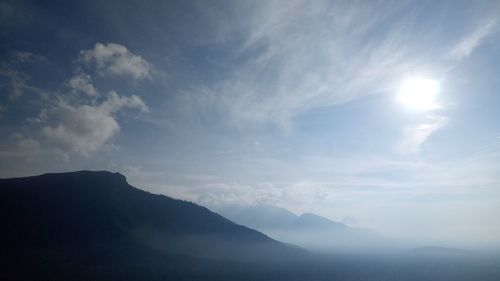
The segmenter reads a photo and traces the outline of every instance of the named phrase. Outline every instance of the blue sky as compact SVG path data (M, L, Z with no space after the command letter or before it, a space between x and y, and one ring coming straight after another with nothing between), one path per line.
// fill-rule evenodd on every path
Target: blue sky
M138 187L211 206L222 204L273 204L298 212L314 212L332 219L354 218L360 226L371 227L390 236L468 245L500 243L500 145L499 77L500 47L499 1L104 1L87 1L83 3L23 1L1 1L0 6L0 135L0 176L7 177L83 169L121 171ZM423 111L403 105L396 99L402 83L413 76L430 79L440 84L435 109Z

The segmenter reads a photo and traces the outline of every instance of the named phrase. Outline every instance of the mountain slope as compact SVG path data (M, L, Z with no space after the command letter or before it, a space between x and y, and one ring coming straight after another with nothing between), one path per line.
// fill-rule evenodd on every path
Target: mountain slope
M146 192L130 186L123 175L117 173L81 171L71 173L49 174L31 177L0 180L0 223L2 230L1 248L19 251L20 248L46 250L62 249L77 253L83 249L146 249L176 255L231 259L246 259L287 256L291 252L299 252L254 230L236 224L196 204Z

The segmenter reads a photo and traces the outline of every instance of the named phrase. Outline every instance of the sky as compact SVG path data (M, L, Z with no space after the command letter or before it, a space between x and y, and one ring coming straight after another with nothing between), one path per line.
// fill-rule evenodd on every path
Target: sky
M0 8L0 178L85 169L119 171L135 186L154 192L192 201L209 207L227 204L270 204L286 208L296 213L312 212L340 222L345 219L354 225L372 228L387 236L453 245L500 246L500 44L500 1L198 1L2 1ZM422 109L414 95L406 102L400 97L409 81L430 81L437 87L428 107ZM425 93L417 82L417 96Z

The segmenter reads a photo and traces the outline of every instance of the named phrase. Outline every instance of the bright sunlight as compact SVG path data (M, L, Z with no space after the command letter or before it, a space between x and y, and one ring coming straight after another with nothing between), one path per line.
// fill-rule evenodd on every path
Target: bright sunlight
M407 107L412 108L417 110L426 111L436 109L440 107L435 101L436 96L439 92L440 88L439 82L435 80L418 78L414 78L405 81L402 85L397 96L397 100Z

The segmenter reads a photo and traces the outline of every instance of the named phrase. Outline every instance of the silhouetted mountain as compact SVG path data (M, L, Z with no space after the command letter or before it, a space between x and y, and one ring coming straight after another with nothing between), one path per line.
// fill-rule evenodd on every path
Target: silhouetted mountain
M111 261L123 260L127 263L131 261L142 263L139 257L149 260L153 257L162 257L158 260L189 261L204 258L233 260L280 259L293 255L300 255L303 251L278 242L259 232L237 224L205 208L189 202L173 199L166 196L152 194L129 185L124 176L118 173L81 171L72 173L46 174L32 177L5 179L0 179L0 216L2 260L22 259L29 264L32 260L73 264L81 261L94 263L93 259Z
M328 252L349 251L369 251L387 248L388 244L388 240L377 234L375 231L367 229L350 227L342 223L333 221L315 214L307 213L298 216L285 209L273 206L265 205L239 206L233 205L216 208L217 211L231 220L241 224L258 230L272 237L281 241L293 244L316 251Z

